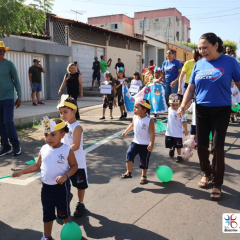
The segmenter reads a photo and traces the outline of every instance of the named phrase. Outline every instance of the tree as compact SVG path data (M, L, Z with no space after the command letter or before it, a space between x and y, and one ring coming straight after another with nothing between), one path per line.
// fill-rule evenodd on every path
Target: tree
M181 41L180 43L184 45L192 48L193 49L198 49L198 45L194 43L186 43L188 42Z
M224 40L223 42L224 48L224 55L226 52L226 46L231 46L234 52L236 53L237 47L237 43L233 41L231 41L227 39L228 40Z
M11 34L16 34L26 32L31 32L44 33L44 25L46 18L45 12L51 12L53 4L52 3L53 0L33 0L36 2L28 6L24 4L25 0L0 0L0 38L5 38L3 37L8 36Z

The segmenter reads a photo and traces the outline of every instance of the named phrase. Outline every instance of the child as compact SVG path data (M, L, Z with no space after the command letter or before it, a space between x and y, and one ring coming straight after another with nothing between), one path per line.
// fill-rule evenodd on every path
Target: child
M169 155L170 157L174 157L175 152L175 148L177 148L177 152L178 156L177 157L176 162L179 163L183 161L181 154L181 150L183 147L183 128L186 136L187 134L188 136L187 125L187 121L185 115L183 116L181 120L177 117L177 113L179 106L179 102L177 94L171 94L169 97L169 103L170 107L168 109L168 121L167 128L168 128L165 135L165 144L166 148L169 148Z
M124 71L122 67L118 68L117 66L117 72L116 87L118 99L118 105L120 108L121 115L119 119L121 120L127 117L127 113L124 104L124 102L122 94L122 84L127 85L127 80L129 79L125 78L125 76Z
M144 83L145 85L148 84L152 83L153 79L153 77L155 66L149 66L148 69L148 71L145 75L144 79Z
M113 111L114 95L114 88L113 79L111 73L108 71L104 72L105 80L102 84L103 85L111 85L111 94L103 96L103 114L101 118L98 120L102 120L105 119L105 113L107 106L109 106L110 114L110 119L113 119L112 113Z
M134 137L130 146L127 152L127 156L126 163L127 172L121 175L121 178L132 178L132 168L134 161L135 156L139 153L140 159L140 164L139 166L142 170L142 175L141 179L140 184L147 184L147 172L149 160L152 150L153 152L153 147L155 139L155 131L153 119L149 117L151 106L148 100L144 99L137 99L134 105L134 115L132 123L125 131L122 135L124 138L130 131L134 130Z
M78 166L77 172L70 178L73 186L77 188L78 201L76 207L74 214L74 217L80 217L84 214L85 210L85 206L83 201L84 199L85 191L88 187L87 174L86 162L85 155L83 151L83 129L79 122L75 119L75 113L77 110L77 104L75 100L67 95L62 95L61 99L57 107L60 113L60 117L66 122L70 132L63 137L62 142L71 147L74 152Z
M238 99L238 95L237 97L239 90L238 92L238 88L235 85L234 81L232 81L231 84L232 100L232 106L235 107ZM231 118L230 122L233 123L235 121L237 121L237 112L231 111Z
M194 139L196 142L196 104L194 100L193 100L189 108L186 112L187 113L191 112L192 114L192 120L191 124L190 133L191 135L195 135Z
M70 191L70 186L69 179L77 170L77 163L73 152L70 147L62 143L61 140L69 130L63 121L59 119L53 119L51 122L48 117L44 117L43 122L45 142L46 143L41 149L36 163L20 171L13 172L13 177L19 177L23 174L31 173L41 169L41 177L43 184L41 194L41 198L43 210L44 233L41 240L52 240L51 234L53 222L56 218L55 212L55 208L57 208L57 215L59 219L63 219L64 223L67 223L70 219L69 195Z
M131 86L134 85L139 87L138 93L142 88L142 83L139 72L135 71L133 74L133 78L134 77L132 81L131 82L130 88L128 89L131 89ZM133 97L136 93L137 92L132 93L134 92L130 92L130 93Z
M162 84L161 80L160 82L160 77L162 76L162 72L161 68L156 66L154 70L154 76L153 83L156 84L157 83Z

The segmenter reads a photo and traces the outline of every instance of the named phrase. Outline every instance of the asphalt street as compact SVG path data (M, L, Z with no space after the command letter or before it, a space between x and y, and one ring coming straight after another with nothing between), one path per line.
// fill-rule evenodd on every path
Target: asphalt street
M177 239L182 240L239 239L240 235L222 233L222 213L240 213L240 187L239 182L240 178L239 149L240 143L239 136L239 123L231 123L228 129L225 147L226 159L225 179L222 189L222 198L218 203L210 200L210 189L200 189L197 184L203 175L200 169L196 149L190 162L177 163L168 156L168 149L165 149L164 133L157 133L155 147L156 160L158 165L167 165L174 171L173 179L167 183L163 183L156 177L154 153L151 157L148 175L148 185L139 185L141 171L138 167L139 161L138 156L135 160L132 179L120 179L120 175L126 171L125 166L126 152L131 142L133 135L129 135L125 138L115 138L86 154L88 171L89 187L86 191L85 201L86 213L82 218L71 218L81 227L83 234L82 239L110 239L123 240L127 239L136 240L142 239L147 240ZM0 240L36 240L41 239L43 230L42 215L42 209L40 197L41 189L41 180L39 178L25 186L0 181ZM119 109L115 108L113 112L114 120L108 120L109 110L107 112L105 121L99 121L102 109L93 109L83 113L80 121L84 129L84 143L88 143L103 139L125 129L131 121L132 114L125 120L119 121ZM21 169L27 166L25 162L36 157L42 145L45 145L41 128L35 128L31 137L21 138L22 155L15 157L8 155L0 158L0 176L12 174L12 169ZM61 225L54 221L52 237L56 240L60 240ZM72 187L73 199L70 206L73 213L77 201L76 190ZM35 173L22 176L20 180L27 179ZM188 128L190 129L191 114L189 114ZM162 114L159 119L167 117L166 113Z

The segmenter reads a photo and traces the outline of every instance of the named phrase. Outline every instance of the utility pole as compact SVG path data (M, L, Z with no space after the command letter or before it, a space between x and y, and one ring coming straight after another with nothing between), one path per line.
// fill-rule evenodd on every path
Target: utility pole
M146 18L144 16L143 21L143 27L142 36L144 40L145 34L145 22Z
M146 18L144 16L143 21L143 26L142 37L144 41L145 35L145 22ZM143 42L143 54L142 63L144 67L145 55L145 42Z

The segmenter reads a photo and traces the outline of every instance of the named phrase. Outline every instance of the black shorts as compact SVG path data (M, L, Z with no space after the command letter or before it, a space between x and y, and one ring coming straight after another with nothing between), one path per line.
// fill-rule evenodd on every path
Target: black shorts
M181 138L177 138L169 136L165 136L165 147L167 148L171 148L173 147L179 149L179 148L183 148L183 139Z
M57 212L57 215L59 219L65 219L69 217L70 215L70 209L69 205L70 199L69 200L70 186L70 181L68 180L61 185L60 184L52 185L43 184L41 192L41 198L43 209L43 222L48 222L52 221L56 219L55 210L56 208Z
M120 106L124 105L124 100L122 95L118 95L118 106Z
M109 109L113 109L113 106L114 96L108 95L104 97L103 102L103 108L105 108L109 107Z
M100 71L98 74L94 73L93 73L92 77L94 81L97 77L97 81L100 81Z
M85 171L85 169L78 169L76 173L70 177L71 181L73 186L79 189L87 189L88 187L88 183Z
M142 145L132 142L127 152L127 157L126 161L130 161L134 162L134 160L137 154L139 154L140 158L140 163L139 168L144 169L148 169L149 159L151 155L151 151L150 153L147 149L148 145Z
M191 135L196 135L196 125L191 125L190 132Z

